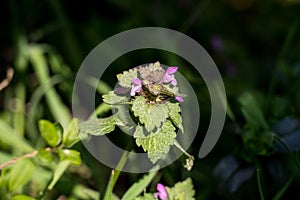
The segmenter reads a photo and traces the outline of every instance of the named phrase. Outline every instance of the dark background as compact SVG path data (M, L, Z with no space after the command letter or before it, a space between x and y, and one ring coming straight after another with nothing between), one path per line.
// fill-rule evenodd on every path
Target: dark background
M70 109L73 80L82 61L93 48L107 38L123 31L139 27L162 27L177 30L193 38L206 49L217 65L222 75L226 89L229 104L236 117L236 121L227 118L223 133L213 151L205 159L196 158L195 166L189 173L182 166L183 159L160 171L159 175L155 180L170 186L188 176L192 177L196 193L196 199L258 199L259 193L255 174L248 177L245 171L236 177L237 181L232 181L233 173L228 179L217 176L214 171L221 159L229 155L235 155L242 167L252 169L254 164L240 155L244 145L235 126L242 127L245 122L237 99L245 92L253 92L262 106L265 117L271 127L280 120L289 117L295 119L299 118L300 84L300 44L299 35L300 5L298 0L267 0L263 1L253 0L239 0L201 1L191 0L161 1L157 0L133 1L106 0L102 1L68 1L48 0L44 1L28 0L1 1L0 16L1 23L0 42L0 81L5 78L7 68L11 67L15 69L14 79L0 94L0 110L4 113L8 111L7 103L15 85L20 83L26 85L27 103L38 85L36 73L29 63L24 69L16 67L17 58L20 53L20 40L27 44L45 44L58 54L66 66L58 73L65 77L65 82L55 88ZM267 199L271 199L286 181L290 174L297 172L286 154L272 154L255 157L261 162L264 173L263 183ZM164 64L189 67L185 60L167 52L156 50L139 50L124 55L115 61L106 73L111 77L125 69L145 63L160 61ZM94 160L84 149L80 143L75 146L82 151L82 157L92 174L86 181L78 177L66 176L56 187L53 195L67 194L70 190L65 186L66 182L70 187L78 180L86 185L103 193L111 170ZM210 117L210 103L206 87L202 80L190 69L181 72L190 82L197 94L201 109L201 119L198 137L188 151L197 157ZM123 173L116 186L115 193L120 195L142 175ZM298 188L300 178L297 176L286 191L284 199L300 197ZM47 108L47 104L43 99L40 103L44 109L38 110L40 118L56 121ZM108 78L103 80L112 86L115 80ZM276 171L279 165L272 162L284 164L284 169ZM35 140L27 136L24 137L34 144ZM223 167L223 175L231 170ZM152 184L149 190L154 191L156 186ZM57 74L54 70L50 70L51 76ZM272 159L271 165L267 160Z

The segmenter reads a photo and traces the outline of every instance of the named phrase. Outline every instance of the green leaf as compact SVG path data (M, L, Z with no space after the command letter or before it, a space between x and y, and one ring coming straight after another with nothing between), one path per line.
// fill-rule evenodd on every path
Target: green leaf
M68 108L62 100L61 97L53 87L50 88L48 86L48 85L50 81L50 76L49 67L47 62L47 56L44 54L45 50L43 46L35 44L30 44L27 49L27 53L29 54L29 59L32 64L35 74L41 85L45 88L49 88L46 92L45 94L46 102L47 100L47 105L53 117L63 125L63 127L66 127L68 122L71 121L71 115Z
M56 147L57 146L61 143L62 137L62 131L61 129L56 127L53 123L47 120L40 120L39 123L39 129L42 135L42 136L48 144L49 145L52 147Z
M70 163L68 160L64 160L60 162L59 162L53 174L53 178L52 178L51 182L48 187L48 190L52 190L55 185L59 180L63 174L67 169L69 167Z
M37 158L42 162L45 163L51 163L52 159L53 161L54 155L52 154L53 153L44 149L40 149L38 152Z
M34 150L34 149L23 137L19 137L19 135L16 131L16 130L12 128L9 124L4 121L0 120L0 133L1 143L9 145L9 146L15 150L18 150L22 152L30 152Z
M134 69L129 69L129 71L125 71L121 74L118 74L117 77L118 80L120 85L127 88L131 88L132 84L132 80L135 78L137 78L137 70L138 72L137 68L132 68Z
M70 162L72 164L76 165L80 165L81 163L81 161L80 152L76 151L77 150L65 149L59 149L58 154L60 158L61 161L66 160Z
M184 132L182 122L182 118L180 113L181 111L181 107L180 109L179 103L170 103L170 101L167 105L169 110L169 115L173 123L183 132Z
M1 188L6 189L9 181L10 173L10 168L6 167L8 168L5 168L1 170L0 181L0 195L1 193Z
M20 160L16 163L13 166L10 172L9 182L8 183L8 187L9 191L13 191L17 189L26 183L30 179L35 167L33 163L28 159L24 159Z
M158 168L157 166L153 171L149 172L149 174L142 176L144 177L137 182L132 185L126 192L122 198L124 200L131 200L136 198L139 194L143 192L143 191L150 183L156 175L158 171L157 172Z
M242 139L246 149L255 155L268 155L272 150L273 144L274 146L273 133L270 131L259 131L252 129L248 128L244 128L242 134Z
M114 105L115 104L125 104L129 103L128 97L124 96L119 96L114 93L114 91L110 91L108 94L102 95L103 101L108 104Z
M31 196L23 195L14 195L12 198L12 200L35 200L35 198L29 197Z
M78 120L77 118L73 118L65 132L63 134L63 143L66 147L70 147L80 140L80 139L78 135Z
M76 184L73 189L72 192L76 198L77 199L84 199L95 200L99 200L100 195L99 192L96 191L91 189L84 185L78 184Z
M176 136L175 129L175 128L171 122L171 121L167 120L162 126L160 130L159 128L155 133L151 133L147 137L144 133L143 127L141 126L137 126L135 131L134 133L134 137L136 140L136 144L143 147L144 151L148 153L149 158L152 163L156 163L159 159L163 158L169 151L170 147L170 145L173 145Z
M257 131L260 128L268 129L268 126L266 122L261 109L258 105L258 103L252 94L248 93L246 93L240 97L239 102L240 102L242 107L241 109L244 116L247 122L247 125L256 129Z
M143 96L139 96L133 101L132 110L134 113L135 117L139 117L139 121L143 124L144 124L147 131L152 131L156 128L160 128L163 122L164 123L168 117L168 109L166 105L164 104L148 104Z
M98 136L107 134L111 132L115 129L116 121L115 117L113 116L111 116L109 117L97 119L93 119L83 122L79 124L79 128L80 134L88 134Z
M185 181L177 183L172 188L166 187L166 189L168 193L168 200L194 200L195 198L194 199L195 192L193 188L192 180L189 178L188 177Z

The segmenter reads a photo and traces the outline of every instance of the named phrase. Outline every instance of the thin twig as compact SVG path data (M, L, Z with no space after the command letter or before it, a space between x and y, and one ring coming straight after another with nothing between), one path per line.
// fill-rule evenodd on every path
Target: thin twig
M26 154L23 155L19 157L14 158L2 164L0 164L0 170L1 170L10 165L12 165L16 163L18 161L22 159L29 158L33 158L37 156L38 152L39 151L33 151L33 152Z
M0 83L0 91L2 90L9 85L9 84L12 79L14 72L13 68L8 68L6 74L6 78L1 82Z

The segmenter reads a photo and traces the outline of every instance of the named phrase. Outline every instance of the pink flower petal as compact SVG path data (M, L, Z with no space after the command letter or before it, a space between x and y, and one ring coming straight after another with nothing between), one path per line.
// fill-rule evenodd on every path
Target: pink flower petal
M141 91L142 87L142 81L140 79L136 78L135 78L131 81L133 82L130 94L131 96L135 96L136 93Z
M178 67L174 66L176 67L169 67L166 72L167 74L171 74L175 73L178 69Z
M179 96L176 96L175 99L179 102L183 102L183 98Z
M161 200L167 200L168 199L168 195L165 187L163 184L158 183L157 185L158 195Z

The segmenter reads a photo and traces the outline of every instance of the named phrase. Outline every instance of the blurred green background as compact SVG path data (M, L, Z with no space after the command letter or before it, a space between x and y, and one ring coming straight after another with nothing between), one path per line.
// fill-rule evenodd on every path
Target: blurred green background
M298 172L288 154L274 151L269 154L260 155L252 152L249 160L243 153L247 145L241 136L243 127L246 121L238 99L246 92L251 93L259 106L269 126L273 127L283 119L293 119L298 123L300 107L300 61L299 57L300 53L300 2L296 0L226 0L214 1L204 0L198 1L194 0L158 1L160 0L130 1L104 0L70 1L48 0L44 1L28 0L1 1L0 64L0 132L0 163L29 151L22 144L8 140L4 135L15 134L19 140L38 148L44 145L37 128L37 121L41 118L59 122L65 127L71 119L71 96L74 79L82 61L94 47L109 37L129 29L148 26L170 28L181 32L193 38L205 48L218 66L223 78L231 111L235 117L229 114L222 135L213 151L204 159L196 159L194 168L189 173L184 169L180 160L160 171L154 182L160 181L167 185L172 185L188 176L192 177L196 193L196 199L258 199L259 191L253 166L259 159L263 173L263 189L267 199L271 199L287 181L291 174L296 174L283 195L283 199L300 199L299 185L300 180ZM190 82L197 94L201 111L201 119L198 136L189 150L196 158L210 118L210 100L204 83L186 61L178 56L164 51L154 50L138 50L124 55L116 60L107 71L104 81L108 84L99 89L99 95L104 94L117 81L111 78L123 70L145 63L158 61L167 65L183 66L187 70L179 70ZM79 184L103 193L109 178L110 169L97 161L79 143L74 147L80 151L84 162L80 167L70 169L64 176L48 197L53 199L74 196L72 188ZM120 195L142 175L136 174L122 173L114 192ZM228 164L236 162L245 170L236 175L238 169ZM234 161L221 163L222 159L229 159L228 155L234 155ZM297 158L299 145L292 149ZM154 191L156 186L153 182L149 190ZM38 189L26 188L33 193ZM297 133L293 141L300 139ZM13 74L10 82L10 73Z

